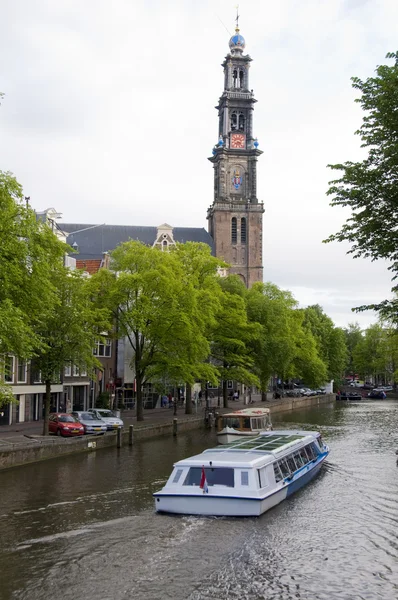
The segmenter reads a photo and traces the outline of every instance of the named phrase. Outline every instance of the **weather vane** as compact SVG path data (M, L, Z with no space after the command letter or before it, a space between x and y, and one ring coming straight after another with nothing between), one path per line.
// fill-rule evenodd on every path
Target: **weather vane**
M239 9L239 5L236 5L235 7L237 12L236 15L236 29L239 30L239 15L238 11Z

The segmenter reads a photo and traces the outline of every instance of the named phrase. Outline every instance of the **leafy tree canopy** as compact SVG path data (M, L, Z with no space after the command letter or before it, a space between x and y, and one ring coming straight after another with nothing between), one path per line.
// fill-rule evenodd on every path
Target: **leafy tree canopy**
M390 269L395 279L398 274L398 53L389 53L386 58L394 60L394 65L381 65L377 67L375 76L362 80L357 77L352 78L352 86L362 94L357 100L365 113L361 127L356 133L361 139L361 146L367 150L367 157L362 161L328 165L333 170L342 172L341 177L330 182L330 187L327 194L332 197L331 205L351 208L351 215L338 233L331 235L326 241L347 241L351 243L350 252L355 257L369 257L373 260L382 258L391 261ZM358 310L370 308L377 310L383 310L385 315L393 313L397 314L398 303L396 299L392 302L385 301L380 305L359 306Z

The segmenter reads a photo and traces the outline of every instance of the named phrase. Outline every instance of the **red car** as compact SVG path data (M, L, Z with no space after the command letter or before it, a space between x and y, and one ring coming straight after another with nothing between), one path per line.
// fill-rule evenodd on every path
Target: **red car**
M82 424L72 415L68 413L56 413L50 415L49 420L49 433L57 434L59 436L71 436L84 435L84 428Z

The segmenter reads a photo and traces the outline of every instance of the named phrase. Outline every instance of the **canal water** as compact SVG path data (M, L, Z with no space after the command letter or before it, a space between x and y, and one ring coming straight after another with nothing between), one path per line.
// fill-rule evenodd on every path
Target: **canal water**
M53 460L0 473L0 600L48 600L53 598L94 600L181 600L289 599L318 600L396 599L398 595L398 476L395 451L398 447L398 403L392 400L332 405L284 415L275 425L292 428L320 429L332 452L318 478L301 491L259 518L242 519L165 516L155 515L152 493L160 488L170 473L174 460L194 454L215 443L215 432L203 431L138 443L133 448L111 449Z

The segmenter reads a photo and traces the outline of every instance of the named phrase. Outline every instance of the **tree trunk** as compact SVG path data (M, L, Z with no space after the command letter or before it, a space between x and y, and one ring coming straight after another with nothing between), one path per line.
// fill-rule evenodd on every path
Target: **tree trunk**
M140 376L136 375L136 392L137 404L136 411L137 421L143 421L144 419L143 407L142 386L142 381Z
M180 400L180 389L178 386L177 391L175 387L173 389L173 413L175 417L177 414L177 407Z
M192 388L190 384L186 383L185 404L185 414L192 414Z
M48 427L50 410L51 400L51 380L47 379L46 381L45 379L45 390L46 388L45 396L44 409L43 432L43 436L49 435L49 431Z
M223 396L223 404L224 408L228 408L228 395L227 384L227 380L223 380L222 386Z
M267 392L263 390L261 390L261 400L262 402L267 401Z

